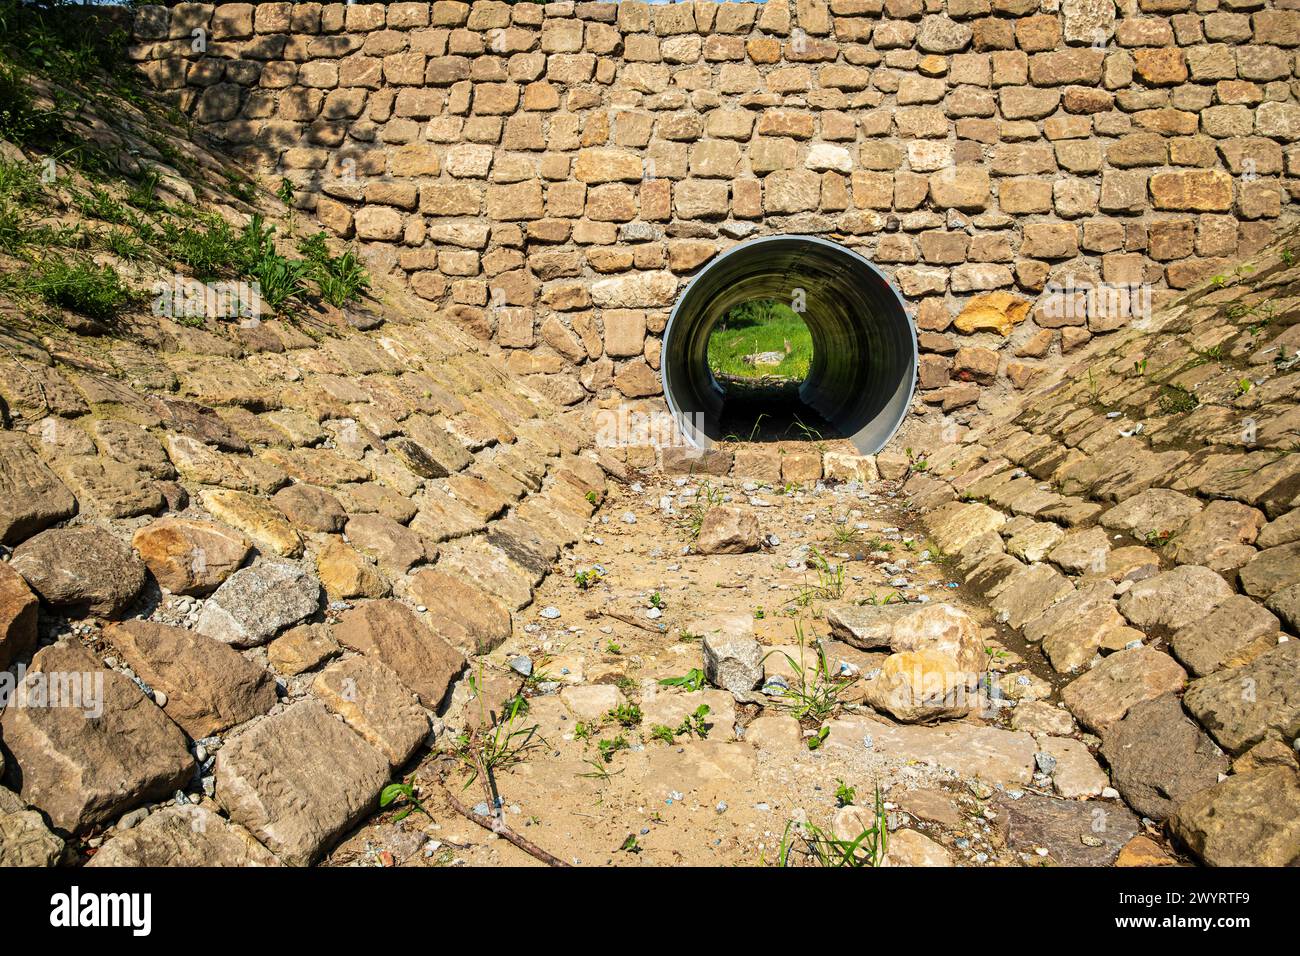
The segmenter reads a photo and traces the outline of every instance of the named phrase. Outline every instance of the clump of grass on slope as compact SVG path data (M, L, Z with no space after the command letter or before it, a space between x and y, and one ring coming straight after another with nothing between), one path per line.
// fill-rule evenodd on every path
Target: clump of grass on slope
M40 260L17 280L20 289L39 298L48 305L69 310L95 320L110 321L128 304L137 297L124 285L118 273L109 266L100 266L82 257L66 258L51 257Z
M326 243L326 234L322 231L300 240L298 250L312 266L311 278L316 283L322 300L336 307L340 307L359 298L370 286L370 277L353 250L349 248L337 256L331 256Z

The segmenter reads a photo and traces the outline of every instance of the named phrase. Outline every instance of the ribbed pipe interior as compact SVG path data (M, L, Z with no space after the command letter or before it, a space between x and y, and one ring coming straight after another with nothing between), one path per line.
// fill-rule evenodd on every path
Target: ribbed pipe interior
M709 264L686 288L673 310L665 330L661 367L665 397L683 435L699 448L724 437L720 426L726 391L707 367L707 342L714 327L733 307L757 299L772 299L790 304L798 301L800 289L805 307L801 314L814 342L811 368L800 389L800 397L866 454L876 453L888 442L905 417L916 380L917 352L915 332L899 294L869 261L842 245L817 237L782 235L758 239L735 246Z

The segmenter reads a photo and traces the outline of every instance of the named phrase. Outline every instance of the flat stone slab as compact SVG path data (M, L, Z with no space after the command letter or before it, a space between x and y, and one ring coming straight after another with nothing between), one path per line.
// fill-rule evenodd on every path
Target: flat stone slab
M146 582L145 566L122 541L107 531L88 527L48 529L15 548L10 565L44 601L57 607L64 607L109 618L120 616L140 593Z
M1280 629L1278 618L1249 597L1234 594L1206 616L1178 630L1171 639L1172 648L1178 659L1197 677L1206 676L1222 668L1247 663L1276 645Z
M302 538L281 512L267 500L244 492L222 489L209 489L202 492L200 496L204 506L213 516L242 531L262 550L287 557L299 557L303 552Z
M511 636L511 612L497 599L461 576L452 575L433 567L417 571L411 577L407 590L413 601L427 609L427 619L433 629L449 643L468 654L488 654Z
M331 601L362 597L377 598L389 596L392 587L373 561L339 538L331 538L321 544L316 553L316 568L319 579Z
M1077 574L1098 573L1105 570L1107 555L1111 549L1110 536L1101 526L1071 533L1054 546L1047 556L1050 561L1068 572Z
M378 793L389 780L390 766L386 758L341 721L330 716L322 702L306 700L261 721L225 743L216 758L216 798L234 822L246 828L285 864L302 867L316 862L328 848L375 807Z
M1066 866L1107 866L1112 864L1125 844L1141 831L1138 818L1119 801L1082 801L1053 798L1025 792L1018 800L1002 793L995 798L994 805L1000 816L996 825L1005 835L1008 848L1039 862L1049 861ZM1046 857L1038 853L1041 848L1047 851Z
M65 845L63 840L48 830L40 813L31 809L14 793L0 786L0 868L21 867L48 867L56 865L62 857Z
M158 513L164 509L165 499L154 482L145 474L126 464L94 455L61 456L51 460L51 465L65 484L76 496L80 511L110 518L125 518Z
M1054 788L1060 796L1071 799L1098 796L1109 783L1109 778L1083 742L1067 738L1050 738L1040 741L1042 750L1056 761L1051 773Z
M701 690L685 693L661 692L641 701L643 715L642 727L648 731L658 724L676 729L703 704L710 709L704 721L709 730L709 740L733 740L735 719L735 699L730 692L718 690Z
M1031 734L963 723L950 723L934 727L906 726L856 718L846 718L830 722L831 732L824 746L855 751L866 749L886 757L895 757L902 761L914 760L952 771L964 778L974 778L993 785L1016 786L1028 784L1032 779L1037 746Z
M1007 519L1003 513L984 504L953 502L938 509L926 517L926 523L934 540L945 553L953 554L962 552L967 544L986 532L999 530Z
M1300 582L1300 542L1293 542L1259 552L1239 570L1242 590L1249 595L1262 599L1268 598L1275 594Z
M851 604L842 605L827 606L825 614L833 636L861 650L885 649L890 648L894 626L898 620L916 609L907 605L860 606Z
M92 867L278 867L283 865L243 827L226 820L206 804L179 806L172 804L151 814L133 828L114 832L86 865Z
M1055 568L1045 564L1027 565L1013 572L990 602L990 606L1002 621L1015 628L1021 627L1070 594L1075 589L1070 581Z
M518 611L531 602L534 576L514 563L504 551L479 538L471 538L447 543L441 546L438 567L450 573L464 576L497 598L508 610Z
M58 830L76 832L110 821L141 803L169 796L190 782L195 767L182 731L125 676L103 668L99 661L79 646L61 643L41 649L35 656L22 686L15 691L15 698L0 717L0 734L21 775L20 798L43 811ZM59 700L60 706L20 706L20 693L33 702Z
M404 574L413 566L431 561L436 557L437 551L421 534L391 519L378 514L366 514L349 518L346 527L346 535L351 544L360 551L376 560L382 570L394 576Z
M408 688L416 693L426 707L436 710L442 702L452 681L465 667L465 657L431 630L414 610L395 600L374 600L344 612L333 629L333 637L344 646L381 661L394 671Z
M1134 705L1169 692L1181 690L1186 682L1186 673L1170 656L1146 646L1116 652L1106 657L1095 667L1066 686L1061 697L1081 724L1104 736Z
M12 545L51 525L76 514L77 504L75 496L39 458L27 437L8 431L0 431L0 543Z
M563 688L560 693L561 700L577 720L599 720L611 711L627 702L618 688L612 684L586 684Z
M24 579L5 562L0 562L0 669L6 668L15 660L31 652L36 646L38 635L37 629L38 599L29 588Z
M165 712L195 740L213 735L268 711L275 705L277 698L274 681L269 673L224 643L193 631L142 620L132 620L111 627L105 635L139 677L153 688L166 694Z
M324 661L338 655L342 650L331 635L329 624L317 623L300 625L290 629L267 646L268 660L278 673L288 676L292 676L314 669Z
M1177 533L1204 507L1196 498L1168 489L1154 488L1142 492L1108 510L1102 515L1100 522L1103 527L1126 532L1141 540L1164 538Z
M307 618L318 610L322 592L319 582L296 565L265 562L237 571L206 602L195 625L198 632L236 647L250 647L264 643L286 628Z
M1162 626L1173 629L1181 628L1204 618L1234 594L1232 587L1218 574L1210 569L1194 565L1184 565L1134 584L1119 600L1119 611L1136 627Z
M347 514L338 498L328 492L309 484L295 483L282 488L272 496L271 503L283 513L293 527L299 531L323 533L337 533L342 531L347 520Z
M390 668L378 661L358 656L329 665L313 682L313 692L333 713L337 714L368 743L384 754L393 768L404 765L427 739L430 726L428 717L414 695Z
M1208 503L1165 547L1165 553L1179 564L1201 565L1216 571L1228 571L1241 567L1257 553L1252 545L1267 519L1262 511L1234 501L1216 500Z

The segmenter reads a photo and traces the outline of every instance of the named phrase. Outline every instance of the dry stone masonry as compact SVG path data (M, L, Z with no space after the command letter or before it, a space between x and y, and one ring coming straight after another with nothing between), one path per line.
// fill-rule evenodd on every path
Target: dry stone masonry
M932 533L1002 620L1040 647L1054 669L1068 679L1061 698L1080 724L1098 737L1115 786L1133 808L1154 820L1168 819L1171 832L1208 864L1277 865L1300 854L1300 796L1294 773L1300 728L1300 580L1295 404L1295 335L1300 274L1291 233L1227 281L1202 285L1157 314L1153 331L1120 333L1043 388L927 454L925 472L912 474L904 486Z
M951 413L1030 385L1059 357L1132 321L1132 307L1052 309L1043 290L1106 284L1160 301L1208 276L1229 272L1292 218L1300 166L1300 107L1296 87L1300 12L1287 0L775 0L767 3L439 3L182 5L139 9L131 54L158 89L234 155L294 182L298 201L338 236L359 240L372 260L475 335L509 350L508 366L566 405L594 396L637 400L659 395L660 338L670 308L687 279L723 249L750 236L787 232L836 237L881 265L911 303L920 344L923 401Z
M780 813L828 810L830 831L852 840L871 816L854 802L827 810L833 780L893 781L889 865L1120 864L1290 865L1300 861L1300 333L1300 232L1288 231L1300 169L1295 0L1060 0L773 0L767 4L184 4L135 10L132 59L194 124L192 183L163 180L233 223L284 212L267 194L233 198L221 149L267 180L294 185L301 235L323 226L359 244L375 272L370 294L343 309L314 304L289 318L195 324L125 308L111 332L7 313L0 333L0 678L18 683L0 711L0 865L309 865L321 862L508 862L506 840L461 845L459 830L418 830L375 812L381 789L466 733L489 728L522 693L546 745L511 779L508 815L602 863L626 837L620 804L692 822L656 830L640 862L755 862ZM879 262L912 304L922 352L918 397L902 437L875 457L820 442L597 451L595 412L659 402L659 347L668 312L687 279L733 242L776 232L829 235ZM1072 283L1153 291L1150 318L1054 309L1048 293ZM597 774L577 722L628 719L633 706L651 737ZM818 662L846 678L843 700L801 723L783 704ZM98 115L95 131L138 153L143 141Z

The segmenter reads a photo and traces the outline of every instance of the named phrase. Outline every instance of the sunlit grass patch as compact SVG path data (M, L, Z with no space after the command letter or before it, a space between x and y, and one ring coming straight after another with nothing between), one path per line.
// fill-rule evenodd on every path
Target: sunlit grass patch
M813 344L807 327L801 318L786 304L773 300L755 300L732 309L714 329L708 341L708 359L710 368L715 375L739 378L757 378L772 377L800 382L807 375L813 355Z

